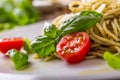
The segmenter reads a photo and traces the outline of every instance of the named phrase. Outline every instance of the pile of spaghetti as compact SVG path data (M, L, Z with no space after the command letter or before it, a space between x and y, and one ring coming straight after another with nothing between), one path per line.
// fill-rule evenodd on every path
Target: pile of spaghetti
M73 16L78 13L82 11L92 10L95 11L99 12L103 14L103 16L102 20L93 27L86 31L89 35L92 43L91 50L86 57L86 59L90 59L100 57L102 58L103 57L103 53L108 50L109 51L114 52L112 53L120 52L120 2L117 0L93 0L89 1L89 0L87 1L83 0L81 1L75 1L69 4L69 8L72 12L73 13L69 14L62 15L56 18L53 22L57 27L65 21L63 20L70 17L68 16Z

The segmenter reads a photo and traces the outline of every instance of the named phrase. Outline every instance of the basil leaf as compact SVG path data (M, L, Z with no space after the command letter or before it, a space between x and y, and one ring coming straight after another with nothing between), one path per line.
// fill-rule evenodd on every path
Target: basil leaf
M44 31L44 35L42 36L37 37L31 44L32 49L37 53L41 55L39 56L45 57L49 56L53 53L51 52L55 52L55 48L61 37L67 34L74 33L72 32L84 31L88 29L94 25L99 21L101 20L102 16L102 14L92 11L82 11L80 15L76 15L76 16L66 21L61 25L59 29L58 29L53 25L49 25L45 26Z
M36 38L31 44L31 48L42 57L46 57L50 55L54 50L55 52L55 47L54 42L55 42L53 38L50 38L46 36L40 36Z
M102 19L102 14L92 11L82 11L81 14L77 15L71 19L70 19L66 21L60 26L59 30L59 34L63 36L67 34L69 34L75 32L84 31L92 27L93 26Z
M17 51L19 50L13 49L11 50L9 50L8 53L7 53L13 62L15 66L16 70L18 70L22 69L26 67L26 64L27 66L29 62L28 61L28 55L24 53Z
M28 54L33 53L35 52L31 49L30 43L31 45L31 41L27 38L25 38L24 41L23 49L24 47L24 49Z
M41 48L38 50L36 50L36 54L37 53L43 58L49 56L51 55L49 54L53 54L51 53L55 51L55 47L54 44L50 44L46 46Z
M45 24L44 30L44 34L49 37L52 38L56 38L57 36L57 28L54 24L48 25L50 24L46 25Z
M112 69L120 70L120 53L116 55L113 54L107 51L106 51L103 56L105 60L106 60L110 67L114 68Z

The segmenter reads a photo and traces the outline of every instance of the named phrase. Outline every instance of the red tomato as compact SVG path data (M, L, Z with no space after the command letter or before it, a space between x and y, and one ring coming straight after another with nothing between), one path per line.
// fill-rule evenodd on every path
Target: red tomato
M2 53L6 53L7 51L11 49L15 49L20 50L22 47L24 42L23 38L19 37L17 38L8 38L0 39L0 50Z
M89 52L90 48L90 40L88 34L84 32L77 32L75 33L74 33L64 36L57 45L56 51L59 57L63 60L64 60L69 63L77 63L83 60L88 52Z

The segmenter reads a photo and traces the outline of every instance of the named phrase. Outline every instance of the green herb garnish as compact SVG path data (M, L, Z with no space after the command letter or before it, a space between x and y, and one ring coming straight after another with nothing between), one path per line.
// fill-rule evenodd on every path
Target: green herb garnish
M94 11L85 11L81 12L81 14L77 15L74 17L66 21L60 26L59 31L59 35L63 35L64 37L64 35L72 33L81 31L85 31L93 26L98 22L101 20L103 15Z
M31 49L30 43L31 45L31 41L27 38L25 38L24 41L23 49L25 50L27 54L30 54L35 52Z
M55 49L57 44L62 36L64 36L68 34L81 31L85 31L90 28L92 27L98 22L102 19L102 14L92 11L85 11L81 12L81 14L77 15L74 17L70 19L65 21L60 27L58 30L55 26L55 25L52 24L50 25L45 26L44 31L44 35L37 37L31 44L31 48L42 57L45 58L43 57L47 57L51 55L54 55L54 53L56 49Z
M46 36L40 36L36 38L31 44L32 49L42 57L43 57L43 58L48 56L53 52L55 51L55 39L54 38L50 38Z
M15 66L16 70L24 69L29 63L28 60L28 55L22 52L17 51L19 50L13 49L11 50L9 50L8 53L7 53L13 62Z

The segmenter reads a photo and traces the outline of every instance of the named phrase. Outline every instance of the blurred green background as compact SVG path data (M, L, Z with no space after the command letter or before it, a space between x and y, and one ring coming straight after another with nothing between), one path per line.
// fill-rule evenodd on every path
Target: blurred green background
M37 22L37 21L46 20L52 20L56 17L60 15L63 15L64 13L68 13L70 12L68 8L68 5L70 1L71 1L73 0L0 0L0 32L7 30L12 29L16 27L23 27L21 26L26 25Z
M32 1L33 0L0 0L0 32L6 30L11 29L17 26L20 26L32 23L38 21L40 17L39 12L34 6L33 8Z

